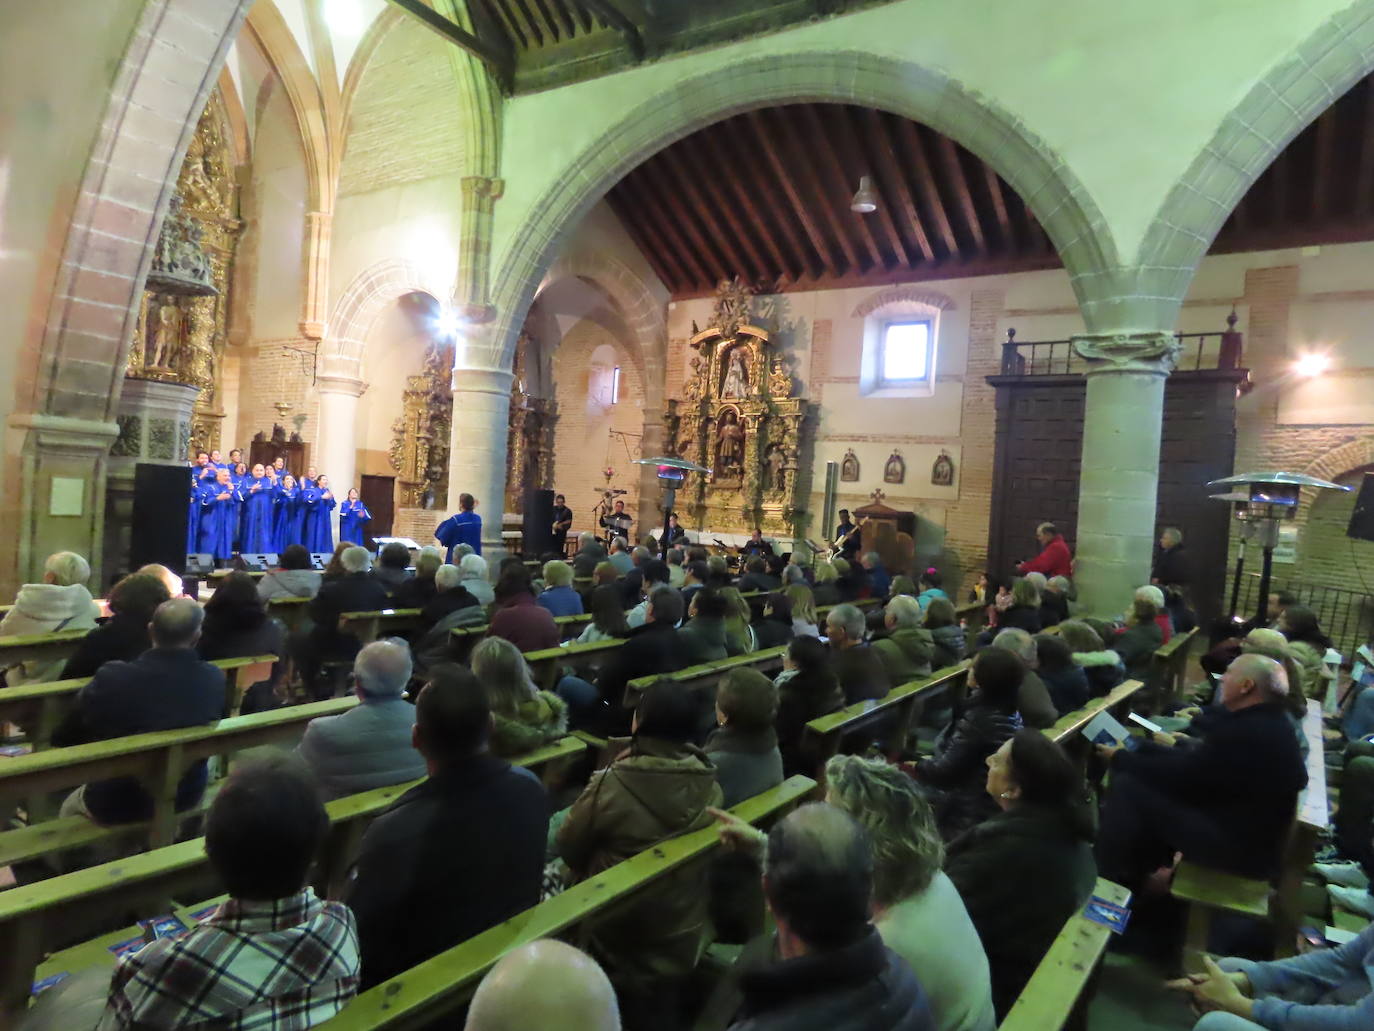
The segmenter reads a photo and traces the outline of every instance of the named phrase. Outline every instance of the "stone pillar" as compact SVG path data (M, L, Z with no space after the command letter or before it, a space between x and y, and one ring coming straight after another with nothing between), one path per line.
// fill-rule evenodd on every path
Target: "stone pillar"
M449 467L447 512L436 514L435 525L458 510L458 496L463 493L472 493L478 504L477 513L482 517L483 555L494 563L504 551L501 535L506 484L506 458L511 392L513 373L505 369L456 364L452 378L453 404Z
M1102 617L1118 615L1128 609L1135 589L1149 582L1155 531L1160 445L1165 380L1175 363L1179 344L1171 333L1154 331L1075 336L1074 348L1088 363L1077 534L1075 576L1079 599L1086 613Z
M319 397L318 443L310 463L322 474L327 475L337 503L331 515L334 537L338 538L339 507L350 488L360 486L356 482L356 434L358 399L366 388L366 384L356 376L340 374L322 374L317 376L316 385Z
M303 247L303 262L305 270L305 293L299 327L302 335L311 340L320 340L324 336L327 313L327 294L332 216L331 211L312 211L306 213Z
M118 437L110 448L105 496L104 563L100 568L102 585L110 583L112 578L133 568L130 551L135 469L136 464L160 464L187 467L195 403L201 388L176 382L144 379L125 378L117 413Z

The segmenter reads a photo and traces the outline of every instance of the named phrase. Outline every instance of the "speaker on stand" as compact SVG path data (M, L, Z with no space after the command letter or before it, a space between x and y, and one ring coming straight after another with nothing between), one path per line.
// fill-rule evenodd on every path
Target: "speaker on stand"
M161 564L179 574L185 573L188 559L186 549L190 500L190 474L186 466L139 463L135 465L129 562L129 569L137 569L148 564Z
M553 550L553 509L554 491L547 489L527 488L523 495L522 551L525 559L536 559Z

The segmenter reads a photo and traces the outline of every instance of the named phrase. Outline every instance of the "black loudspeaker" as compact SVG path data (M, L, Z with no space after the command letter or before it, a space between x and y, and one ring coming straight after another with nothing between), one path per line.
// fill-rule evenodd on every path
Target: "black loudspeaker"
M1374 473L1365 473L1346 532L1348 537L1363 540L1374 541Z
M523 496L522 552L526 559L537 559L553 549L553 507L554 491L546 489L527 488Z
M190 496L190 476L187 467L141 463L135 466L129 565L130 570L154 563L163 565L179 574L185 572Z
M274 553L243 553L239 557L240 568L247 571L265 571L278 563L278 555Z
M310 553L311 569L321 571L325 569L332 557L332 552L326 553Z

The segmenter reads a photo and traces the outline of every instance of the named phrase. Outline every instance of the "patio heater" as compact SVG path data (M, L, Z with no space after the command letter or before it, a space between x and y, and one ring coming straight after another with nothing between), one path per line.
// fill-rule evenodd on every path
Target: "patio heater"
M664 518L663 531L660 540L660 550L665 559L669 546L669 520L674 510L676 493L685 481L689 472L708 473L709 469L680 457L656 457L636 459L633 463L655 466L658 480L663 489L662 509Z

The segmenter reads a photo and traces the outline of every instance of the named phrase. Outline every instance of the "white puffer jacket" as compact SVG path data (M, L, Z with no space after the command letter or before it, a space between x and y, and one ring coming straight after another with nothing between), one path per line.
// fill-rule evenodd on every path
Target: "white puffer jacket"
M0 621L0 636L44 634L60 630L92 629L100 612L85 585L56 585L44 583L22 584L12 609ZM43 662L29 662L8 668L5 679L9 685L45 682L56 679L65 663L65 658Z

